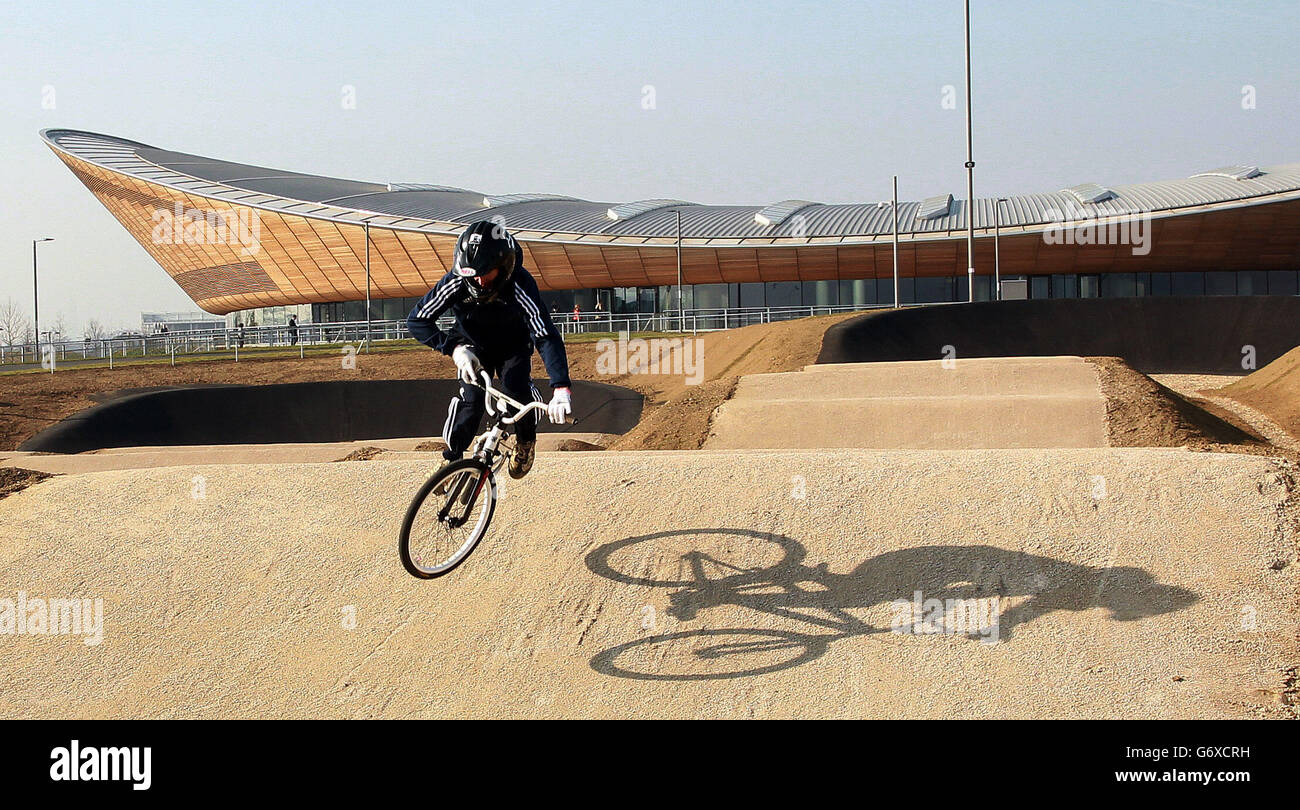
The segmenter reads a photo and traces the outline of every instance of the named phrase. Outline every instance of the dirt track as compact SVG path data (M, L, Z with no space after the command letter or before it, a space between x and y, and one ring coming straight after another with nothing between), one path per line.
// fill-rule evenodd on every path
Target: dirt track
M436 464L396 439L387 452L353 463L302 463L342 457L347 446L229 448L225 463L13 478L31 487L0 501L0 596L103 598L103 643L92 647L68 636L0 635L5 657L0 717L1295 717L1297 696L1296 471L1292 461L1266 456L1147 448L842 450L544 453L524 482L508 481L489 539L459 571L432 583L411 579L396 560L396 532L409 495ZM772 405L799 396L863 399L862 385L832 367L791 374L812 361L829 318L705 336L705 384L686 387L679 376L601 376L647 394L647 419L622 439L598 438L617 447L697 447L710 429L710 413L734 391L770 429L781 422ZM1041 361L967 363L955 377L885 373L895 399L947 397L949 401L1064 395L1081 411L1066 417L1049 409L1038 420L1081 421L1093 444L1158 442L1214 449L1234 440L1129 369L1074 359L1063 369ZM949 599L933 633L892 631L904 602ZM368 364L367 375L402 374L436 359L421 351ZM152 463L188 464L195 451L135 452ZM134 462L124 453L59 458L109 467ZM953 628L963 609L991 610L997 620ZM822 435L842 428L855 407L817 423ZM595 361L595 351L573 347L575 377ZM895 401L893 415L924 422L925 414Z
M449 358L419 346L406 349L357 355L354 369L343 368L342 355L266 360L194 362L177 365L131 365L110 369L67 369L51 374L41 373L0 375L0 450L11 450L35 433L94 404L103 393L125 389L204 384L259 384L359 380L452 378L455 370ZM861 314L845 313L701 334L704 386L688 386L681 375L611 374L597 373L598 346L594 343L570 343L567 348L572 377L628 387L647 397L642 427L619 444L622 449L696 449L707 431L708 406L699 420L698 394L728 389L739 375L794 370L814 361L821 348L822 335L828 326ZM533 364L534 376L545 376L539 358ZM656 411L666 404L665 412L655 417Z
M1249 717L1290 715L1286 670L1295 665L1295 535L1285 467L1263 457L1165 450L1087 449L998 451L828 451L544 454L530 478L508 487L489 541L454 576L431 582L413 580L397 564L394 537L406 498L430 468L426 464L382 461L278 467L182 467L59 476L0 501L0 581L35 596L104 598L105 630L98 647L69 636L7 636L0 716L175 717L321 716L728 717ZM1004 599L996 644L958 635L889 633L895 599L910 600L917 589L925 598ZM689 588L692 568L711 581ZM1247 607L1258 624L1243 630ZM201 474L205 498L193 498Z

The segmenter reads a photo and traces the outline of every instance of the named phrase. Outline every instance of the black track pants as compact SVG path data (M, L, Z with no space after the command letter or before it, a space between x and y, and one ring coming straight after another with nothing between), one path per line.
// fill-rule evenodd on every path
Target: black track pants
M459 395L451 400L443 432L443 438L449 448L443 455L449 459L459 458L467 450L478 431L485 410L484 401L485 394L482 389L461 382ZM480 357L485 369L501 381L495 384L507 395L520 402L543 401L540 393L533 383L531 375L532 350L526 353L514 355L499 362L493 362L494 358ZM535 440L539 414L535 412L514 425L514 431L518 441L527 442Z

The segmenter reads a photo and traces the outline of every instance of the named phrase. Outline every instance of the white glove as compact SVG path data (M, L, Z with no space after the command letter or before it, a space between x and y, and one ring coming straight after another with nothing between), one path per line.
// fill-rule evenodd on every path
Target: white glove
M550 421L554 424L561 424L565 422L566 416L572 413L570 388L555 388L552 399L546 408Z
M458 376L464 383L479 384L479 373L482 369L482 365L475 353L466 346L462 344L453 349L452 358L459 372Z

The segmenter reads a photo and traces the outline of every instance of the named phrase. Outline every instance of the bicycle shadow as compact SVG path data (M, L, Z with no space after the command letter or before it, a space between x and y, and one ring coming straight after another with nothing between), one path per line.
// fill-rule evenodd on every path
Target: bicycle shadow
M668 614L681 621L690 621L712 608L732 606L790 620L808 628L806 632L751 628L705 628L639 638L597 653L588 664L605 675L648 680L707 680L747 677L799 666L824 655L833 641L884 632L945 632L923 622L895 622L883 627L871 625L848 612L885 605L899 612L903 603L918 604L918 597L944 604L1012 600L1012 605L993 614L993 624L977 632L957 633L971 639L1010 639L1018 626L1050 613L1105 608L1114 621L1134 621L1183 609L1199 599L1193 591L1160 582L1144 569L1126 566L1096 567L984 545L925 545L878 554L844 574L830 571L827 563L805 565L807 550L790 537L743 529L717 528L676 530L624 538L592 550L584 562L596 575L627 584L670 589ZM704 545L725 548L721 556L696 547L664 554L657 542L676 539L678 548L696 538ZM677 573L658 580L648 572L675 565ZM775 563L745 564L754 555L780 558ZM664 671L679 662L683 671Z

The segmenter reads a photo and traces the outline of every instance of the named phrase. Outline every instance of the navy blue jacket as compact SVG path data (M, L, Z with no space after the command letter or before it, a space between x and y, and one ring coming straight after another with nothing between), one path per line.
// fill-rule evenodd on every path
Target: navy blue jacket
M449 272L425 295L408 316L408 331L420 342L449 356L458 345L468 345L489 367L519 353L530 353L535 346L542 357L552 388L571 386L564 343L543 302L536 282L523 267L521 259L508 284L493 301L480 304L472 301L466 288L472 281ZM449 309L456 321L446 332L437 326L436 320Z

